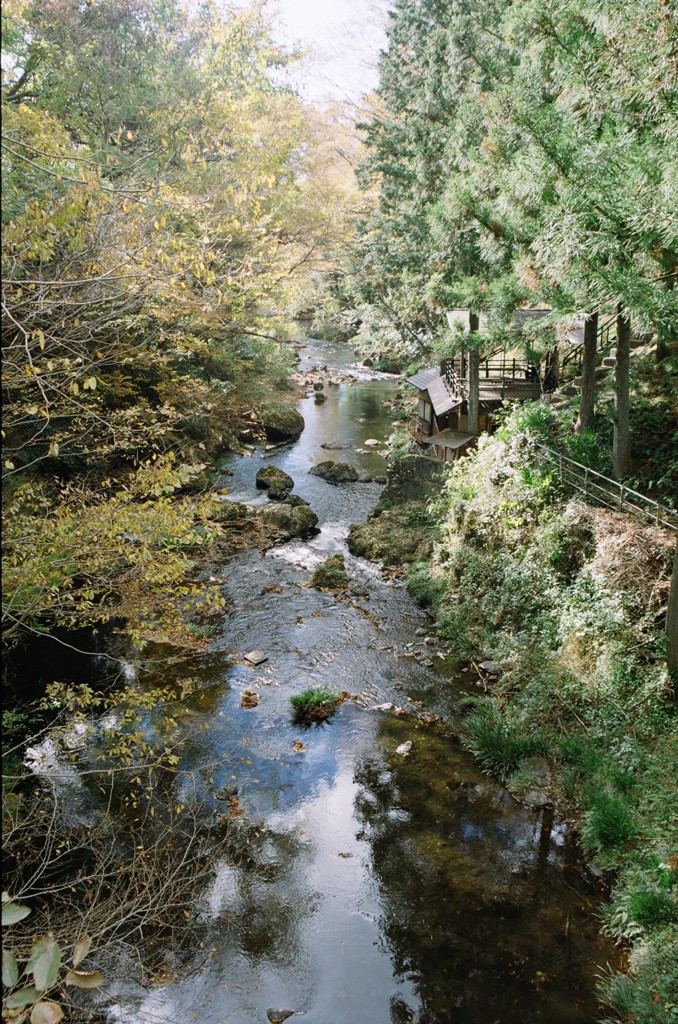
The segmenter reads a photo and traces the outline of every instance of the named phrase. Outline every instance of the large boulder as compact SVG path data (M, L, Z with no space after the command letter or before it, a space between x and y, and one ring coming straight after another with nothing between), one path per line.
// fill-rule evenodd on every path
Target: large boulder
M346 482L355 482L359 480L359 474L356 468L346 463L338 462L331 460L320 462L309 471L311 475L317 476L331 483L336 484Z
M289 475L274 465L271 465L260 468L256 475L256 486L261 489L265 489L269 491L272 489L279 492L283 490L288 491L294 488L294 481Z
M267 438L271 440L285 440L297 437L303 431L305 424L304 419L298 411L291 406L280 403L270 402L259 409L259 419L265 431Z
M401 565L405 563L424 559L431 553L432 543L424 526L417 524L411 513L414 506L405 506L383 511L377 516L373 516L365 522L351 526L347 542L349 551L354 555L389 565Z
M303 537L314 531L318 521L318 517L309 506L305 505L294 506L286 503L281 503L274 505L267 506L261 510L261 521L264 526L271 528L286 538Z

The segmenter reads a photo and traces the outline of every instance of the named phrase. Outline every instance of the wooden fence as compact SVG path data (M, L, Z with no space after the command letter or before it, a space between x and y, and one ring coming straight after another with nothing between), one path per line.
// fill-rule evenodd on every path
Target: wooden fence
M678 513L658 503L623 484L613 480L537 442L536 446L539 459L558 472L563 485L583 495L587 500L611 509L636 515L659 526L678 532Z

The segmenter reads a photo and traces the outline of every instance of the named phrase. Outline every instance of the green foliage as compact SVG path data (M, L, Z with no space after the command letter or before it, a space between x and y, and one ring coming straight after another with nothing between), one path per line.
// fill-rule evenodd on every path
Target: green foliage
M291 697L290 702L293 708L295 720L299 722L308 724L325 720L333 714L343 699L341 694L326 687L319 687L308 689Z
M637 829L632 812L627 803L622 797L605 791L594 793L588 800L589 807L585 813L582 828L582 840L585 849L602 854L619 851L635 838Z
M476 703L476 711L468 717L465 724L468 735L463 737L463 743L475 756L486 773L505 781L515 772L525 758L544 752L546 748L544 738L534 731L531 735L526 734L524 723L510 723L491 700Z
M348 584L348 575L345 568L344 555L334 555L328 557L325 561L315 568L311 577L311 585L319 590L334 591L344 591Z

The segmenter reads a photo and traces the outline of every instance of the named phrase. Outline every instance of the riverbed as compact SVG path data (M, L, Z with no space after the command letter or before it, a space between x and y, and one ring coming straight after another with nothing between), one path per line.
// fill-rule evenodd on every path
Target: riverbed
M255 856L243 864L223 859L205 891L196 892L196 913L205 927L207 958L201 950L166 983L149 989L124 981L109 990L111 1019L130 1024L152 1021L210 1024L265 1022L269 1007L303 1012L305 1024L443 1024L512 1024L590 1022L596 1019L595 983L612 950L599 936L595 894L585 876L572 832L549 811L523 808L505 789L483 775L456 738L460 700L473 686L438 640L432 622L399 580L347 552L349 524L364 519L380 497L379 483L331 485L307 471L323 459L345 460L378 476L388 468L380 452L393 427L393 411L384 404L394 393L398 381L359 367L349 346L310 341L299 368L303 371L319 365L353 380L326 389L327 401L317 405L311 395L298 405L307 425L297 442L228 457L217 485L228 489L228 499L257 505L268 501L254 483L257 470L270 463L286 471L319 517L319 533L312 538L239 554L216 571L230 607L214 631L208 653L185 660L180 669L201 682L182 710L191 732L177 772L177 799L195 795L208 807L223 786L237 786L239 804L262 833ZM288 698L313 685L354 693L325 724L304 728L294 723ZM348 593L336 596L309 587L310 573L328 554L344 554L350 584ZM164 682L149 660L130 667L145 688ZM268 657L259 667L248 666L242 656L256 648ZM244 688L258 693L257 707L240 707ZM396 752L411 740L409 754Z

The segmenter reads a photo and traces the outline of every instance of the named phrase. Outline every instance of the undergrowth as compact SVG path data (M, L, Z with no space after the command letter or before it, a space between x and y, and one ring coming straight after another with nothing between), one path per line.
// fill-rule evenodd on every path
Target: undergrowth
M509 414L493 438L481 438L477 450L459 462L431 509L436 525L433 556L410 566L407 585L420 601L433 608L443 635L462 660L493 659L505 669L486 697L474 697L462 737L487 773L509 782L514 791L529 788L529 758L539 753L549 763L549 796L579 822L583 853L609 874L613 892L605 911L605 928L616 941L630 945L629 974L607 976L600 991L613 1021L658 1024L677 1020L676 986L678 859L675 843L675 780L678 776L674 700L665 666L666 642L663 626L675 540L663 530L633 523L623 515L585 505L560 491L559 481L534 462L534 441L555 445L565 434L557 418L542 406L523 406ZM600 468L601 432L571 442L572 457Z

